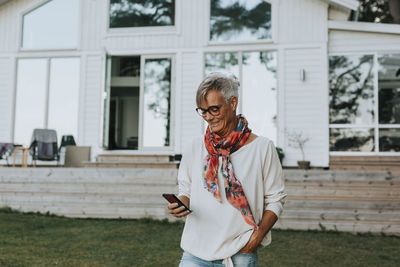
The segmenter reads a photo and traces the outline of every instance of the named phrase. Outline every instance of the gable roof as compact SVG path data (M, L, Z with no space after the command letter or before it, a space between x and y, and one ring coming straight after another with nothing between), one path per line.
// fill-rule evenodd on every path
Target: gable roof
M360 3L356 0L322 0L324 1L337 6L342 7L349 9L355 10L358 8L359 4ZM7 3L8 2L12 0L0 0L0 5Z

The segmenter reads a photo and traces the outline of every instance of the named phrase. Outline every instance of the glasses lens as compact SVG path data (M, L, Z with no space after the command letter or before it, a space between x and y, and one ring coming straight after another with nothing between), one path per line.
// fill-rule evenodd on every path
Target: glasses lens
M210 114L214 116L219 115L220 106L213 106L209 108L209 112L212 113Z
M201 116L203 116L204 112L201 108L196 108L196 112Z

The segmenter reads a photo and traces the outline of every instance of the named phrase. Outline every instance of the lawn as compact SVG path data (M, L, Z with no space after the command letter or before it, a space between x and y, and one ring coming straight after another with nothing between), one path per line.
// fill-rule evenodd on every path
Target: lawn
M182 252L179 246L180 238L183 227L183 223L171 223L146 219L136 220L76 219L36 214L23 214L8 210L3 208L0 212L0 266L177 266ZM366 235L354 235L346 233L324 232L280 231L273 230L273 243L268 247L259 251L259 266L400 266L400 237Z

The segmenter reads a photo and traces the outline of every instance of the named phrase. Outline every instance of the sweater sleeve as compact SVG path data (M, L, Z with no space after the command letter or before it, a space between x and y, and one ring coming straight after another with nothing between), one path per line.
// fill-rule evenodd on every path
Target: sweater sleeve
M264 190L264 211L269 210L275 213L278 217L282 214L283 206L285 201L286 193L284 192L285 186L284 187L283 173L280 161L275 147L272 141L269 141L267 145L267 150L266 150L263 168Z
M189 198L190 198L191 190L191 184L192 180L191 173L191 162L192 146L188 146L184 151L182 157L178 172L178 189L179 193L178 194L179 196L183 195L188 197Z

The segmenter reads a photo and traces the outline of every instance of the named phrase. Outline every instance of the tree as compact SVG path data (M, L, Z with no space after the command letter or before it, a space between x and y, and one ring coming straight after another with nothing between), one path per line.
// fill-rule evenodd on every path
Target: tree
M360 3L359 8L359 12L358 21L368 22L389 23L394 23L394 21L390 11L389 4L388 0L358 0Z
M220 0L211 0L211 15L210 36L212 40L224 35L231 36L247 28L253 33L258 32L261 30L266 33L270 32L271 26L271 5L263 0L260 0L258 4L251 9L248 9L245 4L242 4L238 1L234 2L228 6L222 6ZM268 38L268 36L263 36L263 38Z
M174 24L174 13L175 0L140 0L142 1L134 0L110 0L110 27L114 28L121 27L155 26L172 25Z

